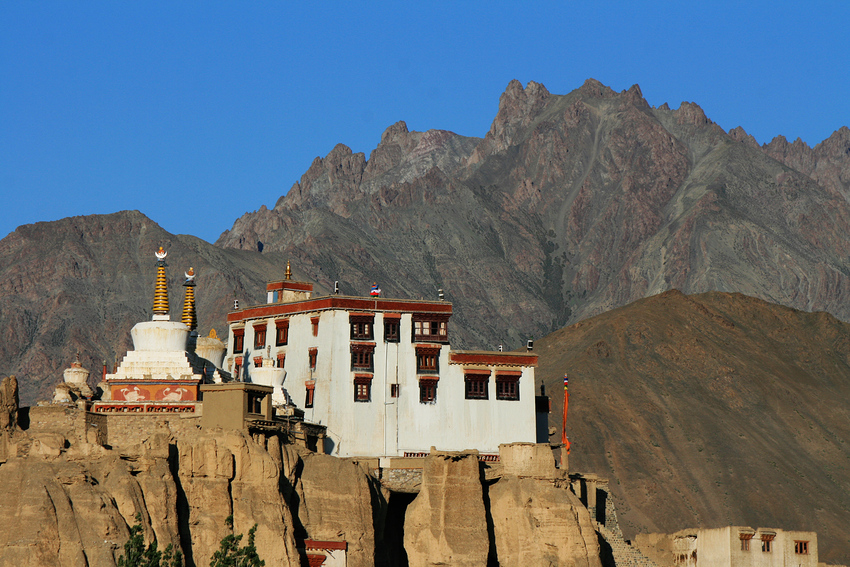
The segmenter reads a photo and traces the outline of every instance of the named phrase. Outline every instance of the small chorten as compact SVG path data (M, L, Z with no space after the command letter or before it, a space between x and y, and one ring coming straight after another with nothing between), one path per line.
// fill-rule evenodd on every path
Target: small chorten
M292 273L291 269L290 262L288 259L287 262L285 274L285 280L291 280L292 278Z

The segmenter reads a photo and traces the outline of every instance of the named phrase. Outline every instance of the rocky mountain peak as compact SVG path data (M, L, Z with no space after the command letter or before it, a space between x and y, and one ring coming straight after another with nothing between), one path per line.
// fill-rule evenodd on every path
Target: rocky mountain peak
M728 132L729 136L734 140L742 143L750 147L754 148L758 148L760 147L756 139L751 135L746 132L743 127L739 126Z
M393 142L409 133L409 131L405 121L398 121L386 129L381 136L381 144L389 143Z
M614 90L595 79L589 77L577 91L582 97L597 98L613 98L617 94Z
M680 125L704 126L711 123L700 106L695 103L687 102L682 102L679 108L674 113L677 123Z

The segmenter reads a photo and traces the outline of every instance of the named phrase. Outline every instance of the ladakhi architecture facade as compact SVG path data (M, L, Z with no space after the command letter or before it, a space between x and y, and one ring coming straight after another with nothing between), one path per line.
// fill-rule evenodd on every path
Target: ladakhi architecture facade
M534 371L538 357L530 352L455 351L450 348L452 304L444 301L424 301L333 295L314 297L312 283L293 281L287 268L287 279L267 284L267 303L233 311L228 316L229 332L224 367L238 380L274 386L272 398L277 406L289 405L304 413L305 420L326 426L325 452L338 456L396 457L423 456L434 446L439 450L458 451L472 448L495 459L501 443L537 441Z

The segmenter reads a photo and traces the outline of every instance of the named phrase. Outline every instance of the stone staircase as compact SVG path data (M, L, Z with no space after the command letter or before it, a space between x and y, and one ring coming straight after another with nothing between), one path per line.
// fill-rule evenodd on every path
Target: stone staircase
M597 532L606 543L610 546L614 564L615 567L658 567L654 562L642 554L635 548L625 541L619 530L612 530L601 524L597 523L596 527Z

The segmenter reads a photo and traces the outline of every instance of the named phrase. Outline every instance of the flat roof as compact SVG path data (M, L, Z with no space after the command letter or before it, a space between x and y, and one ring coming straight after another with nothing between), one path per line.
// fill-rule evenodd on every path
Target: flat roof
M285 315L290 315L335 309L353 311L421 313L430 314L452 314L452 306L450 302L434 300L419 300L393 299L377 297L364 297L333 295L314 298L284 303L272 303L256 305L228 313L227 318L228 323Z

